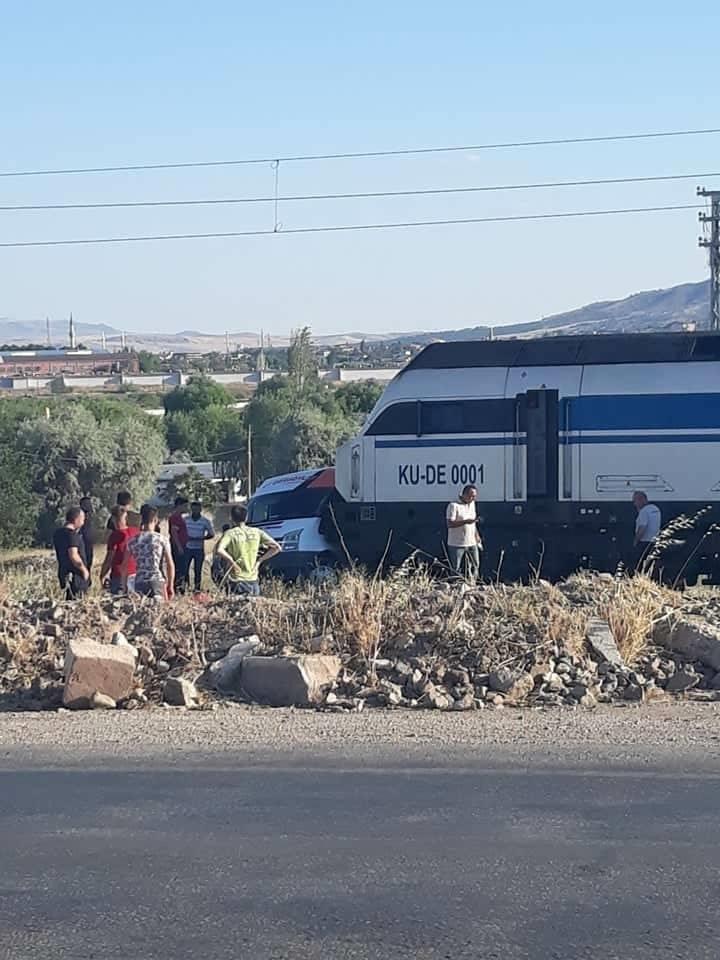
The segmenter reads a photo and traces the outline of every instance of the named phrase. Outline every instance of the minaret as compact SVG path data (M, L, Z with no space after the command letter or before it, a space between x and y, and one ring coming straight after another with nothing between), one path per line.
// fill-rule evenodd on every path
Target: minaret
M126 348L126 336L125 331L121 331L121 351L125 352Z
M264 334L262 330L260 333L260 347L256 362L256 367L257 371L261 372L265 370L266 366L266 362L264 348Z
M225 340L226 354L229 358L230 354L230 347L229 334L226 330L225 335Z
M71 313L69 319L69 346L71 350L75 350L77 345L76 340L76 335L72 312Z
M51 332L50 321L49 317L46 317L46 339L48 348L52 347L51 338Z
M104 331L103 331L101 335L101 342L102 350L105 354L107 351L107 344L106 335Z

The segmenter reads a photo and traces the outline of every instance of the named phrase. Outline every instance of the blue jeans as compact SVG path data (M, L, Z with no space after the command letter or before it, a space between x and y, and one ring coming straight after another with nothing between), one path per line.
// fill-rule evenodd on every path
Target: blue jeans
M260 590L258 581L234 581L228 580L226 583L228 593L232 595L245 596L260 596Z
M202 571L205 557L204 548L186 548L184 556L187 564L186 569L186 577L189 582L191 567L194 567L194 590L199 591L201 587Z
M474 580L478 578L480 574L480 565L481 561L480 550L477 545L462 547L456 547L448 545L447 547L449 560L451 567L456 574L469 577Z
M187 548L181 554L173 544L171 550L175 567L174 589L176 593L184 593L188 582L188 569L189 565Z

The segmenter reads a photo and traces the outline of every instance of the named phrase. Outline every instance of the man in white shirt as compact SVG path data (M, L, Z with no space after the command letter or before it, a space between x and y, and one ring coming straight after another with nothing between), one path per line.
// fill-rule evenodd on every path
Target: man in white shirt
M480 536L476 525L477 521L476 506L477 488L468 484L463 489L457 501L449 503L446 510L447 534L447 547L450 564L455 573L460 574L467 573L468 577L474 580L479 577L482 545Z
M662 524L661 510L656 505L649 502L646 493L642 491L636 491L633 495L632 501L637 513L634 538L634 557L636 569L639 567L659 534Z

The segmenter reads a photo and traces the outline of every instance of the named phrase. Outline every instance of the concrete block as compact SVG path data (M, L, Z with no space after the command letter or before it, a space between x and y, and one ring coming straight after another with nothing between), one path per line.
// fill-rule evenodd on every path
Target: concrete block
M250 699L275 706L309 705L321 702L326 688L337 678L341 668L339 657L324 655L295 655L276 657L245 657L242 663L241 684L243 690Z
M84 709L90 707L94 693L103 694L115 701L124 699L132 693L134 686L133 680L136 658L136 652L132 646L113 646L85 640L71 640L68 646L64 662L65 684L63 694L63 704L69 708Z
M619 666L625 665L609 625L606 621L596 618L589 618L586 629L586 638L591 648L601 660Z

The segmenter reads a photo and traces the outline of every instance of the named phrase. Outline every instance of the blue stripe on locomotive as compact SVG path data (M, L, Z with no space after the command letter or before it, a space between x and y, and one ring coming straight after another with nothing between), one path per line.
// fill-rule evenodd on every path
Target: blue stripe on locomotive
M720 443L720 434L706 433L683 434L675 433L657 433L611 434L588 436L588 431L655 431L720 429L720 393L690 394L596 395L566 398L561 401L561 443L578 444L676 443ZM440 437L421 437L401 439L376 439L375 448L441 447L458 446L497 446L524 442L524 438L514 438L499 434L494 436ZM563 435L584 432L584 436Z

